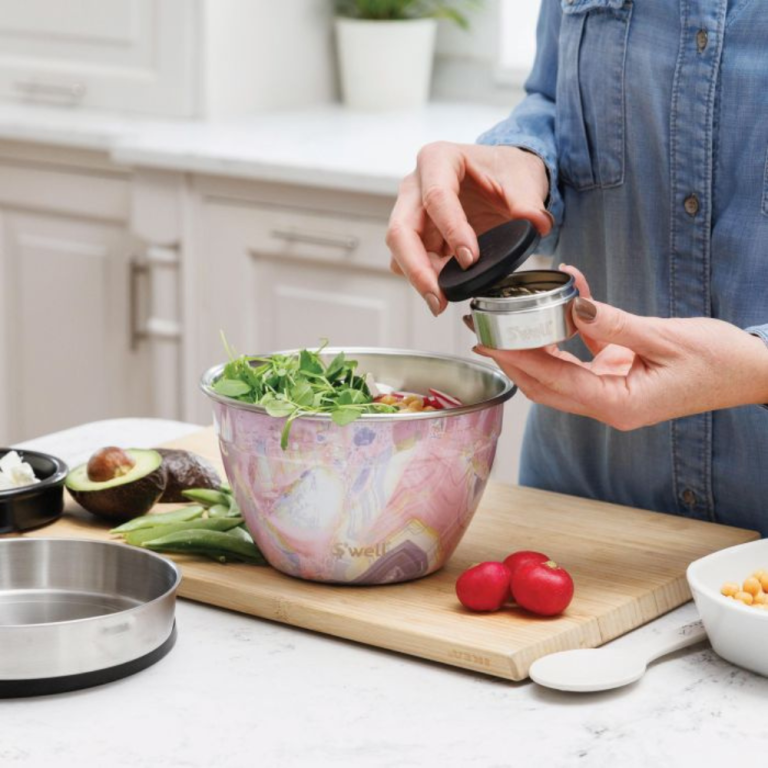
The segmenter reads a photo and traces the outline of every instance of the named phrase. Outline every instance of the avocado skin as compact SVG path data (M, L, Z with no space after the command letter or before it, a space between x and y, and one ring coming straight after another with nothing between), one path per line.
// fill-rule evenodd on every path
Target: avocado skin
M84 491L67 488L70 494L76 502L88 511L97 516L113 522L124 522L145 514L159 501L166 486L167 476L163 463L157 469L129 483L105 489Z
M200 456L185 450L156 448L155 450L163 457L162 467L166 470L167 478L165 490L160 499L161 503L189 502L182 494L184 490L205 488L218 489L221 484L221 478L213 466Z

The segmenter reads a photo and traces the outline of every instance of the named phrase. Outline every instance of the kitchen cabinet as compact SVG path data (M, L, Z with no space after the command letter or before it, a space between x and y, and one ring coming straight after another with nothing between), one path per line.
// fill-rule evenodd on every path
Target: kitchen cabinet
M59 105L75 108L87 107L175 117L216 117L331 100L334 87L330 26L331 5L323 0L295 0L283 4L249 0L66 0L0 0L0 99ZM322 23L328 27L328 34L316 34Z
M0 155L0 312L2 316L2 341L0 345L0 375L4 397L0 403L0 442L5 444L95 419L136 414L150 415L152 399L146 347L131 344L131 260L135 244L127 228L129 176L94 162L93 156L84 154L75 159L85 165L77 169L61 163L19 160L19 154L6 147Z

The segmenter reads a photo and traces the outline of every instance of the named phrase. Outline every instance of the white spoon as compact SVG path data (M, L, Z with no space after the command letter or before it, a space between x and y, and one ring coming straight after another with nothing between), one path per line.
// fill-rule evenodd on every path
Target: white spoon
M587 692L607 690L624 686L636 681L642 677L649 663L661 657L706 639L706 633L700 620L652 637L626 649L613 648L579 649L561 652L542 657L533 663L529 672L531 679L540 685L564 691Z

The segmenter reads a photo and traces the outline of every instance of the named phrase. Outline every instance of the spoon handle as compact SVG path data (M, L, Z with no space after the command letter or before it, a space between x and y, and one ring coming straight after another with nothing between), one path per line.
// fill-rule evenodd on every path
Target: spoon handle
M649 663L661 657L705 640L707 636L701 621L699 620L673 630L667 631L644 642L641 651Z

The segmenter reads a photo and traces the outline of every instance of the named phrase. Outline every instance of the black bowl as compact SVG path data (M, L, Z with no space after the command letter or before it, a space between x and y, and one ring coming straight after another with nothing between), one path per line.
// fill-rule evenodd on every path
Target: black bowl
M22 459L31 465L40 482L35 484L14 489L0 490L0 534L33 529L52 522L61 516L64 507L63 488L68 469L67 465L59 458L39 452L16 449ZM14 449L0 447L0 458Z

